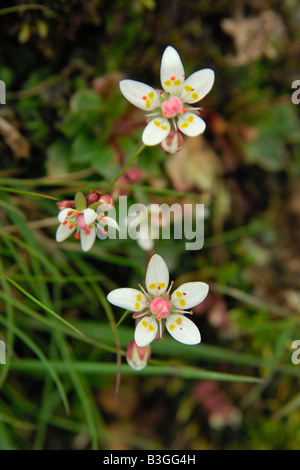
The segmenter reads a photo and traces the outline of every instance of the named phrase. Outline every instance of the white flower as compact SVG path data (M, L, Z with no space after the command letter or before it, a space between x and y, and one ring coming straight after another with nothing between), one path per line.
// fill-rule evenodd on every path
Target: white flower
M164 52L161 63L160 77L163 90L156 90L148 85L137 81L125 79L120 82L120 87L121 91L127 100L139 108L153 113L147 115L147 117L153 117L144 130L142 138L144 144L150 146L160 144L168 135L171 129L171 122L175 129L189 136L196 136L204 132L206 125L204 121L198 116L198 111L202 109L189 106L203 99L211 89L214 82L214 74L213 70L206 68L196 72L186 79L184 69L179 54L172 46L168 46Z
M209 288L207 284L202 282L191 282L185 283L178 287L170 296L170 291L173 285L172 281L168 289L169 281L169 272L166 264L160 255L155 254L151 258L147 268L145 282L147 291L140 286L142 292L136 289L130 288L121 288L114 290L108 294L107 298L110 303L119 307L135 312L132 318L138 318L140 319L136 327L134 339L138 347L143 347L148 345L155 339L162 339L163 328L166 327L170 334L178 341L188 345L192 345L200 343L201 339L200 332L194 323L183 315L192 311L184 311L197 305L205 299L208 293Z
M60 224L56 232L56 241L61 242L63 241L76 230L75 238L80 239L82 250L86 252L93 246L96 238L96 228L103 232L106 232L105 227L106 225L110 225L116 228L119 228L113 218L105 217L104 213L99 213L99 207L96 211L90 208L87 208L81 211L71 208L64 208L58 215L58 219ZM103 207L101 204L100 209Z

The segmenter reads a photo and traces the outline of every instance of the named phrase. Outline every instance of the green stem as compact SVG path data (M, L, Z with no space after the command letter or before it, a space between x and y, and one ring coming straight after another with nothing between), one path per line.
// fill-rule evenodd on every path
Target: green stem
M104 187L103 192L105 193L109 192L108 191L120 177L124 174L127 169L140 154L144 149L145 147L144 143L133 155L119 172L118 174L111 178L111 179Z
M44 10L53 14L54 12L48 8L42 5L34 4L28 4L26 5L19 5L6 8L0 10L0 15L3 15L16 12L22 12L28 10Z

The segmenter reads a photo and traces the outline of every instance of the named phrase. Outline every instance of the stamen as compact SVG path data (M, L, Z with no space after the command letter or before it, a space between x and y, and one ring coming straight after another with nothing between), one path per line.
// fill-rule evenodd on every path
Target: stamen
M154 112L156 113L151 113L144 115L144 117L145 119L149 117L152 117L161 115L161 112Z
M174 281L171 281L169 288L167 291L168 295L169 294L174 284Z
M170 313L177 313L182 314L180 315L191 313L188 311L186 311L182 309L181 310L179 309L173 309L173 307Z
M139 285L138 283L138 286L146 296L148 299L150 298L149 293L145 291L145 290L140 283Z
M68 222L66 219L63 223L62 221L62 225L66 225Z
M80 239L80 236L78 232L76 232L75 235L75 237L77 240Z
M151 311L148 310L146 311L145 311L139 314L140 315L135 315L134 313L134 318L137 319L135 318L140 318L146 315Z

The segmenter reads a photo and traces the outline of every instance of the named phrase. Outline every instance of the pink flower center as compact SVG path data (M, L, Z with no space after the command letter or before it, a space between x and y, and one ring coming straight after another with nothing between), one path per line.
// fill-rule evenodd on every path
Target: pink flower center
M83 214L79 214L77 217L77 224L79 228L85 231L89 229L89 225L85 224L84 217L84 215Z
M155 297L151 302L149 307L152 314L157 316L157 319L160 320L167 317L171 309L171 302L167 301L160 297Z
M178 97L174 96L173 96L163 102L161 107L162 113L164 117L171 118L176 116L182 112L184 108L184 106L182 102Z

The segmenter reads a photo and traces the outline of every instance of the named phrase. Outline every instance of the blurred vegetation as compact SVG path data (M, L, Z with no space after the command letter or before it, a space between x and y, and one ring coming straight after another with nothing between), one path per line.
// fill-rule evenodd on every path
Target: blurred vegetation
M0 2L0 79L6 83L6 105L0 105L0 242L0 338L7 343L7 365L0 365L0 449L300 449L299 366L291 362L293 340L300 339L299 319L300 301L300 182L299 107L291 103L291 83L300 77L299 63L300 41L300 6L296 0L191 1L136 0L105 2L98 0L51 0L34 5L30 2ZM73 199L75 192L103 188L138 148L144 123L143 113L126 102L119 90L118 81L129 77L158 87L161 55L168 44L180 53L187 75L206 66L214 70L217 78L212 91L201 103L207 127L203 136L186 140L182 152L166 156L160 147L146 148L135 162L136 173L127 172L111 192L115 198L126 189L131 202L204 203L207 209L204 248L198 252L186 251L184 240L159 240L154 250L164 257L177 284L197 279L210 284L210 296L193 313L202 335L202 345L190 347L176 343L165 334L163 341L152 344L152 359L145 369L136 373L125 364L126 347L133 336L134 322L129 315L118 328L114 328L124 312L112 308L105 296L115 287L135 286L142 281L149 256L132 240L97 240L93 250L82 254L78 241L70 239L59 246L56 242L57 200ZM122 362L119 396L115 403L116 352L121 350ZM83 338L72 326L86 334Z

